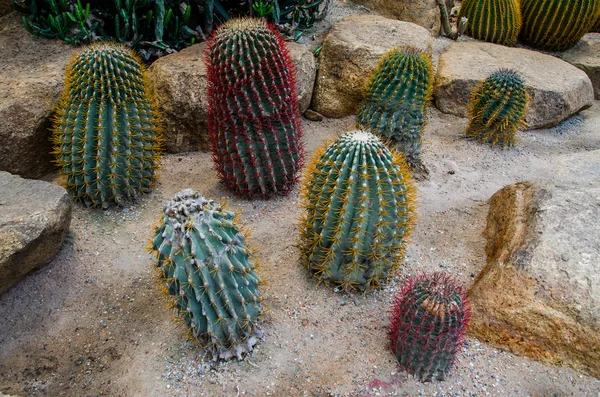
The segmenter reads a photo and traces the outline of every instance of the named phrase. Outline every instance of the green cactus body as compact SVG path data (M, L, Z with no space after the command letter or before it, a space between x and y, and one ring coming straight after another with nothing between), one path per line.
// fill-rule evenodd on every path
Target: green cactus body
M111 44L97 44L86 48L74 55L66 71L65 86L55 119L53 135L54 151L57 161L66 177L68 190L75 199L83 201L86 205L106 207L112 203L123 205L136 199L139 194L147 192L154 186L160 151L160 120L146 83L146 72L134 54L123 46Z
M357 117L357 121L361 128L366 129L392 144L399 151L404 155L408 163L413 167L420 162L419 157L422 141L422 130L426 122L426 112L428 103L431 99L433 88L433 69L430 58L427 54L413 47L402 47L389 52L383 57L370 82L367 98Z
M595 24L590 31L591 32L596 32L600 33L600 12L599 14Z
M207 53L209 112L209 131L214 162L220 179L231 190L237 194L248 197L266 197L276 194L285 194L294 186L303 163L303 147L300 139L301 133L300 115L297 103L293 66L284 43L277 31L263 20L246 18L228 21L219 28L209 43Z
M537 48L550 51L563 51L576 44L592 27L600 14L600 0L523 0L521 6L523 21L523 25L520 36L523 41Z
M519 0L464 0L461 5L459 18L464 17L468 18L468 21L465 34L477 39L489 42L510 46L515 45L522 25L522 20Z
M300 229L300 249L306 265L321 280L340 285L345 288L376 286L389 276L402 259L405 245L413 220L413 202L414 190L408 176L408 169L401 155L390 152L375 135L363 131L347 132L324 149L318 151L307 171L302 195L305 212Z
M470 305L460 285L444 273L434 273L429 275L423 274L411 277L402 284L394 300L391 312L389 335L390 345L400 365L423 381L428 381L433 379L442 380L448 376L464 341L464 335L470 319Z
M492 145L499 145L503 147L510 147L516 144L515 135L519 128L525 126L525 119L528 101L528 96L525 90L523 78L516 72L512 70L502 69L494 73L475 88L471 95L471 107L470 112L471 120L466 131L467 137Z
M258 326L258 320L262 312L261 295L259 288L260 280L250 259L251 254L234 213L223 209L219 204L205 199L192 189L185 189L177 194L167 205L152 242L152 251L158 258L159 280L166 285L166 292L173 297L175 307L194 338L204 345L215 359L241 358L243 354L250 352L262 334Z

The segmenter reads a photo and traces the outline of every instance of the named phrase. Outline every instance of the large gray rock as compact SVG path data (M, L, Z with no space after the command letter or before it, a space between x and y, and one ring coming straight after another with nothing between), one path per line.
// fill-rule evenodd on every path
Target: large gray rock
M165 121L165 147L167 152L174 153L197 151L209 148L208 135L208 102L207 89L208 85L207 72L203 58L207 43L200 43L187 48L177 53L160 58L149 67L150 83ZM314 56L306 47L296 43L286 43L296 72L296 85L298 93L298 100L301 112L308 108L312 94L316 72Z
M358 113L360 104L365 97L368 80L376 67L381 57L393 48L403 46L413 46L431 53L432 38L428 30L412 23L399 21L373 15L356 15L344 19L332 27L325 39L320 56L319 68L311 107L316 111L327 117L339 118Z
M0 295L7 291L10 287L23 278L30 272L48 264L58 252L68 231L71 218L71 202L66 190L51 183L35 180L24 179L6 172L0 172Z
M562 186L551 184L521 183L508 186L496 193L491 199L486 231L488 264L478 277L469 294L472 305L472 319L469 331L472 335L499 347L543 361L567 365L596 377L600 377L600 221L600 182L579 186Z
M600 99L600 33L588 33L575 46L560 55L562 59L585 72L591 80L594 89L595 99Z
M470 94L474 87L493 72L501 68L510 68L519 72L525 79L526 89L531 98L526 118L529 129L543 128L555 125L571 115L591 106L594 100L593 88L589 78L583 71L557 58L534 51L481 42L460 42L454 44L440 57L436 79L434 96L436 105L442 112L464 117L468 116Z
M33 36L26 31L17 13L12 13L0 19L0 121L0 170L6 171L26 177L39 178L53 169L50 153L51 149L49 129L51 125L50 117L63 88L64 69L75 48L61 42Z
M441 23L441 18L439 8L436 0L396 0L392 1L388 0L354 0L354 2L362 5L383 16L417 24L431 31L431 33L437 36L439 34Z

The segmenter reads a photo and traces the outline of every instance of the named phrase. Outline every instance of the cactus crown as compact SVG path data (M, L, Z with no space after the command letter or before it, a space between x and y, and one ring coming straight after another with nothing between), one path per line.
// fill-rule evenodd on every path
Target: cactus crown
M470 318L470 306L461 287L457 284L444 273L435 273L431 275L420 275L408 279L397 294L391 312L389 336L391 347L401 365L420 379L426 381L435 378L439 380L444 379L452 368L456 355L464 340L464 334Z
M226 186L237 194L248 196L268 196L274 193L285 193L296 183L298 170L302 167L303 150L300 140L301 130L292 65L283 41L277 32L263 20L246 18L228 21L218 30L210 42L207 55L209 83L210 123L211 147L216 168L220 178Z
M390 276L403 257L404 249L414 217L414 189L409 179L407 166L400 155L390 152L375 135L364 131L352 131L344 134L324 149L319 149L307 171L302 193L302 204L306 212L300 224L300 249L306 265L321 280L340 285L345 289L375 287Z
M185 189L177 194L165 207L163 216L153 238L151 250L158 258L158 279L166 286L165 293L173 297L174 306L193 336L205 346L215 359L228 359L235 356L240 358L251 350L262 334L258 326L258 320L262 312L261 295L259 288L260 280L255 271L255 266L250 262L251 254L234 214L213 201L207 200L191 189Z
M600 13L600 0L523 0L521 6L523 21L523 26L520 33L520 37L524 42L541 49L551 51L563 51L575 45L593 26Z
M466 34L477 39L509 46L515 45L522 25L522 20L519 0L464 0L461 5L459 18L464 17L468 18L468 23L466 29Z
M526 125L525 119L528 101L528 96L525 90L523 78L514 70L506 69L500 69L492 74L475 88L471 95L470 113L471 119L466 131L467 137L492 145L499 145L503 147L510 147L516 144L515 135L518 129Z
M65 78L65 85L54 121L53 138L56 160L67 179L67 188L75 198L90 206L107 206L112 203L123 204L136 199L138 194L147 192L154 186L161 147L160 117L155 103L149 92L145 68L141 64L138 58L126 47L110 43L93 44L75 54L68 65Z
M408 46L395 49L383 56L369 84L369 90L366 100L357 117L357 121L360 126L369 130L383 139L388 141L403 154L409 165L414 166L420 162L419 158L422 140L422 130L426 121L426 108L432 97L433 87L433 69L430 57L424 52L416 48Z

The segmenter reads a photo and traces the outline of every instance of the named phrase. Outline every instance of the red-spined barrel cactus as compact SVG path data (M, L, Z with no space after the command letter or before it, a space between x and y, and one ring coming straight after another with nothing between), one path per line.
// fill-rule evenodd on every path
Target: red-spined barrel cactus
M405 282L396 296L391 313L389 336L392 349L402 367L423 381L428 381L432 379L443 380L452 368L458 351L464 342L464 334L470 318L470 306L461 287L445 273L434 273L430 275L424 274L410 278Z
M207 58L209 82L209 125L213 158L220 178L227 187L238 195L267 197L275 193L286 193L296 183L303 159L303 150L300 139L301 132L299 108L297 104L293 66L283 41L278 33L262 19L239 19L229 21L221 26L209 42Z

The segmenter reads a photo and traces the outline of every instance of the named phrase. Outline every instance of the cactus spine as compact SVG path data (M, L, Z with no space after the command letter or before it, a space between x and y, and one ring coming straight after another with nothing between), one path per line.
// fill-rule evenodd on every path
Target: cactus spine
M300 249L306 266L321 280L340 285L345 289L375 287L388 277L403 258L404 248L412 225L414 213L413 201L414 189L409 179L407 167L401 155L390 152L375 135L362 131L352 131L344 134L324 149L319 149L307 171L302 193L302 204L305 210L300 226Z
M165 292L174 298L174 306L194 337L198 339L216 359L241 358L243 354L250 352L262 334L257 322L263 310L259 288L260 280L255 271L255 266L249 261L251 253L233 213L224 209L217 203L205 199L190 188L177 193L167 204L152 242L152 252L158 257L159 280L165 287Z
M83 49L74 55L67 68L64 89L55 119L53 132L54 154L67 179L67 188L73 197L92 207L100 206L105 207L113 203L122 205L137 198L138 194L147 192L154 187L160 151L160 119L148 88L145 68L140 63L137 57L128 49L120 45L110 44L96 44Z
M460 9L459 18L466 17L469 21L467 25L465 34L477 39L489 42L510 46L515 45L521 28L522 20L520 6L518 0L464 0Z
M392 350L396 356L400 365L423 381L428 381L432 379L443 380L452 368L457 354L464 341L464 334L470 318L470 306L461 287L443 273L435 273L431 275L422 275L410 278L404 283L395 298L391 313L389 335Z
M433 69L430 57L422 51L413 47L402 47L389 52L383 57L370 82L367 98L357 117L358 124L364 129L368 130L389 142L404 155L410 167L420 164L420 155L422 140L422 131L426 121L426 114L427 106L432 97L433 87Z
M523 41L537 48L550 51L563 51L576 44L593 26L600 12L600 0L523 0L521 5L523 20L523 25L520 36Z
M503 147L510 147L516 144L515 135L519 128L526 125L525 119L528 101L528 96L525 90L523 78L514 70L502 69L494 73L476 87L471 94L470 111L471 119L466 131L467 137L492 145L499 145Z
M302 165L303 151L300 139L301 132L293 69L286 47L278 33L262 19L240 19L230 21L222 25L209 43L208 54L209 97L210 105L209 120L212 152L217 171L222 182L235 193L246 196L268 196L274 193L286 193L297 182L297 174Z

